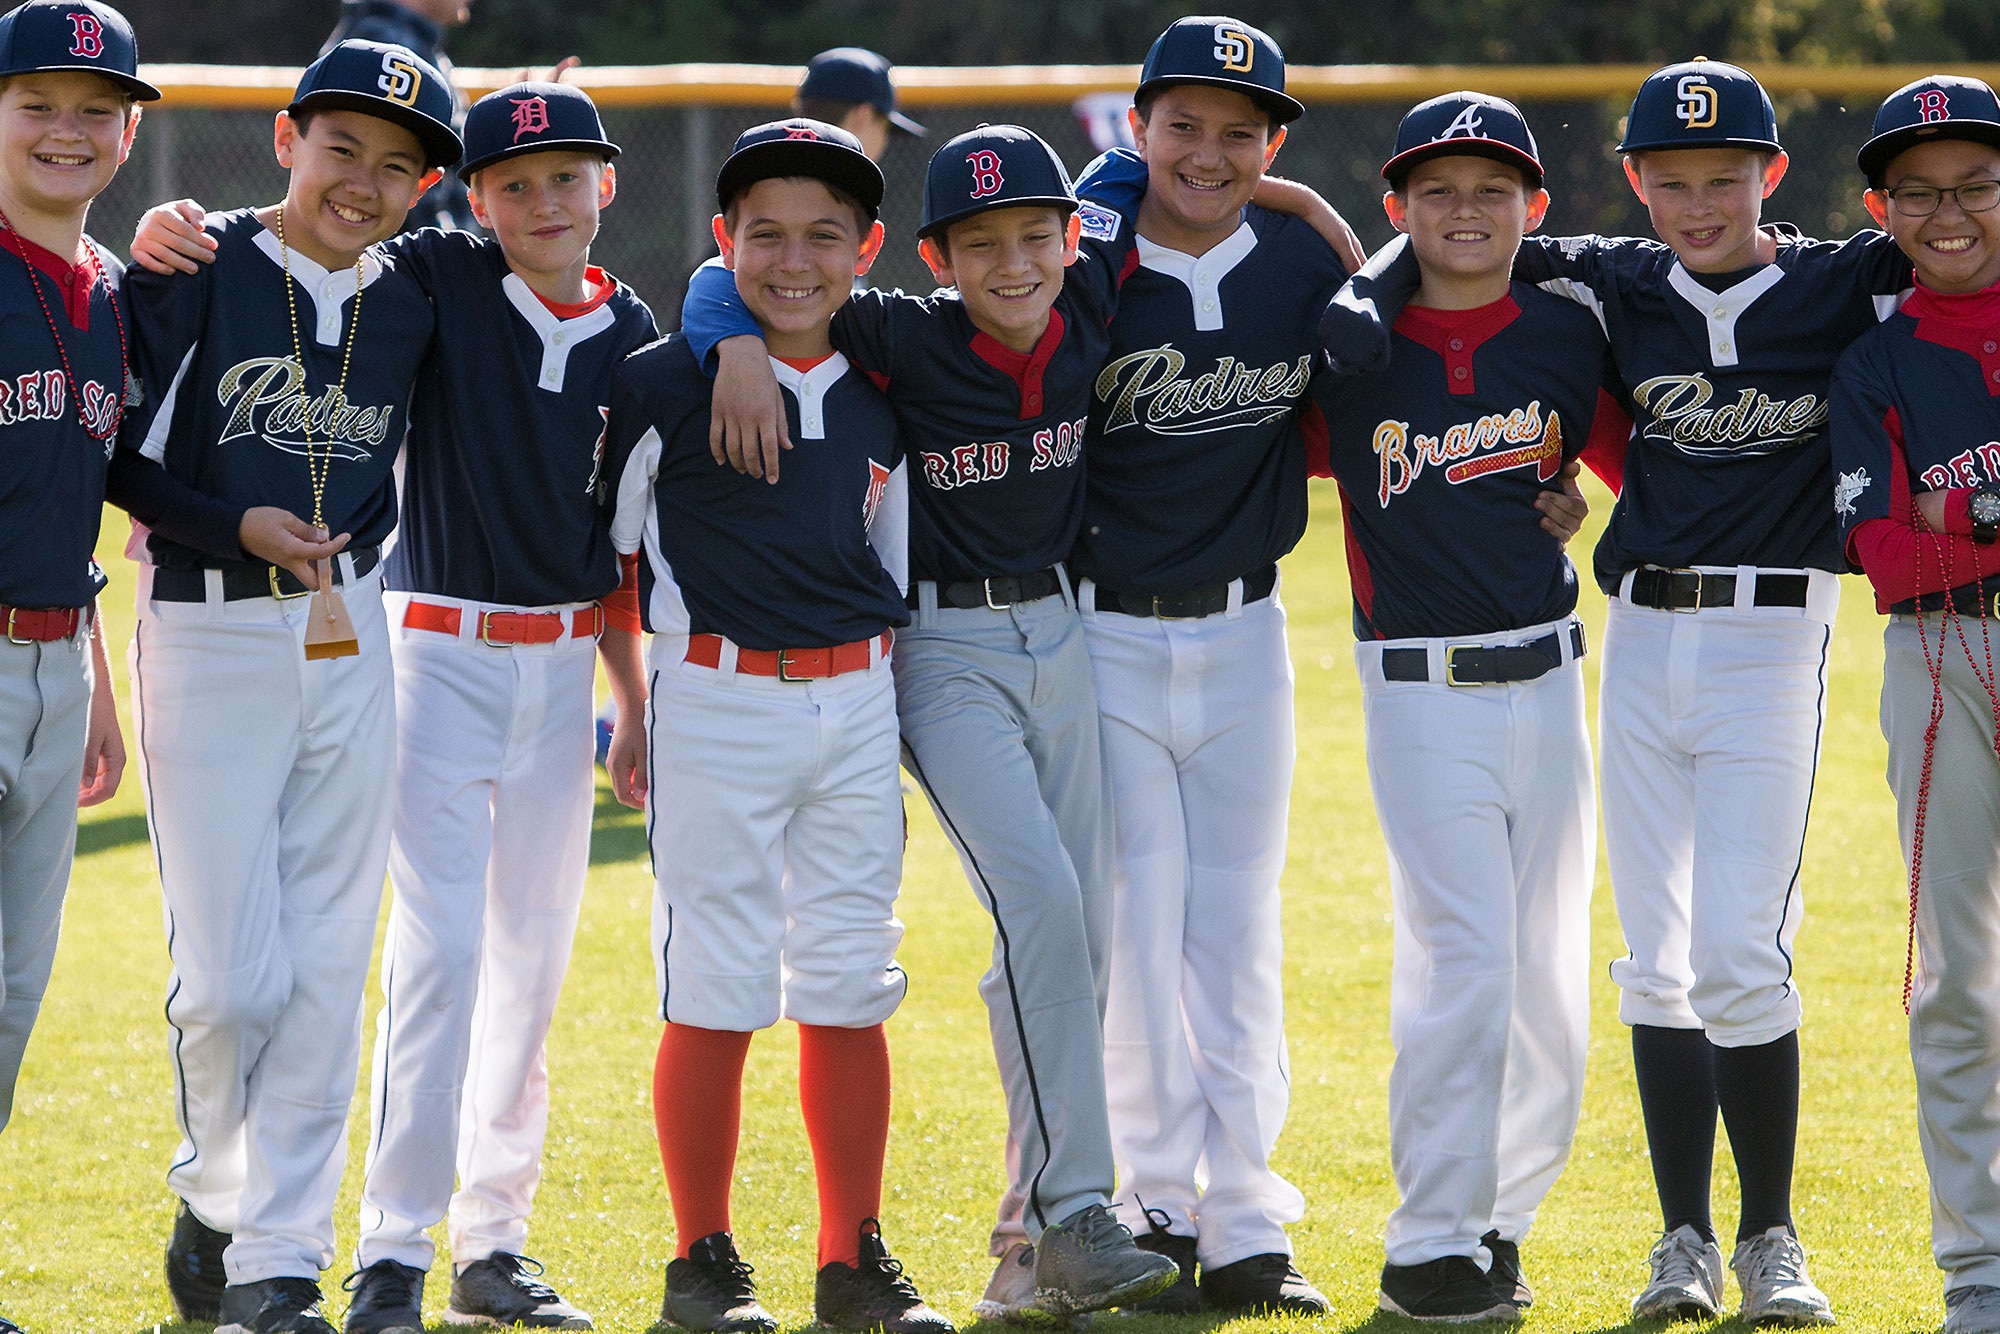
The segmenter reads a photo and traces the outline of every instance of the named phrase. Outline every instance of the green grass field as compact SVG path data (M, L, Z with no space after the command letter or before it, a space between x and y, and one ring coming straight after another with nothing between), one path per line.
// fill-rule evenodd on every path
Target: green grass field
M0 1152L0 1309L36 1334L174 1328L159 1262L173 1207L162 1176L174 1145L161 1003L167 970L157 888L136 781L129 770L123 791L84 821L60 956ZM1940 1317L1900 1000L1905 892L1876 719L1881 625L1864 584L1850 579L1834 650L1830 715L1805 866L1808 917L1799 941L1805 1083L1795 1209L1816 1277L1850 1330L1934 1330ZM1309 1201L1293 1234L1301 1267L1335 1302L1327 1329L1402 1328L1374 1311L1382 1222L1395 1200L1387 1162L1387 991L1391 938L1384 859L1367 789L1336 500L1319 488L1313 530L1284 570L1297 684L1299 760L1288 871L1286 984L1295 1099L1277 1162ZM672 1236L649 1115L654 991L647 946L649 879L641 820L600 793L592 876L566 993L549 1045L555 1101L531 1245L554 1281L608 1331L643 1331L654 1321ZM991 934L926 807L914 799L903 901L910 997L891 1025L898 1088L883 1221L887 1238L933 1304L962 1322L987 1279L986 1235L1001 1186L1002 1107L975 984ZM1616 997L1603 966L1623 951L1603 870L1594 902L1593 1069L1576 1150L1523 1250L1539 1298L1528 1327L1551 1331L1621 1330L1659 1224ZM810 1323L815 1215L811 1167L796 1109L793 1035L780 1027L753 1045L735 1201L738 1246L757 1267L766 1302L788 1328ZM115 518L102 551L113 578L107 618L123 707L132 579ZM353 1241L366 1100L358 1101L329 1307L336 1314ZM1723 1151L1715 1180L1718 1231L1733 1235L1736 1190ZM1213 1322L1112 1317L1099 1324L1182 1334ZM1605 603L1592 587L1582 601L1595 648ZM441 1312L446 1284L439 1263L428 1310Z

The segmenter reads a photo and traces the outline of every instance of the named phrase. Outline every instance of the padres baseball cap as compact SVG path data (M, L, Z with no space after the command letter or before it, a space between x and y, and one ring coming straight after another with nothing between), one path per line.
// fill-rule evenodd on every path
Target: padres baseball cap
M879 208L884 191L884 177L853 134L823 122L800 117L756 126L741 133L718 173L716 186L719 210L726 212L731 201L756 182L775 177L806 177L820 180L853 196L873 215Z
M559 83L529 81L485 95L470 107L464 125L464 159L459 168L462 178L503 159L534 152L561 150L589 152L608 159L618 156L621 148L607 139L596 105L583 90Z
M29 0L0 17L0 77L39 71L73 71L95 73L109 80L137 102L160 99L161 90L137 77L136 41L130 24L118 10L94 0Z
M1477 92L1459 90L1420 103L1405 115L1398 128L1394 155L1382 166L1381 175L1399 190L1412 168L1422 161L1441 156L1466 155L1485 157L1513 166L1524 174L1530 191L1541 188L1543 177L1536 141L1520 110L1509 101Z
M1873 121L1873 136L1860 148L1856 162L1873 187L1881 185L1888 164L1905 149L1932 139L1963 139L2000 146L2000 101L1988 84L1972 78L1937 74L1911 83L1885 98Z
M800 100L814 99L872 105L883 114L894 128L915 136L926 135L926 128L897 109L897 99L890 77L891 64L886 58L872 51L856 47L841 47L822 52L812 58L796 94Z
M448 167L459 160L463 146L451 123L454 98L441 72L409 49L399 45L349 39L336 44L307 67L286 110L290 114L317 109L349 109L396 123L416 134L432 167Z
M1148 52L1134 97L1137 102L1154 90L1184 84L1216 86L1244 93L1282 124L1298 118L1306 108L1284 92L1285 68L1284 55L1274 40L1259 29L1225 16L1191 16L1176 21L1158 37Z
M1769 96L1753 76L1736 66L1699 57L1693 61L1664 67L1643 80L1630 109L1625 136L1617 148L1620 153L1713 147L1738 147L1774 152L1780 151L1774 108Z
M1038 205L1058 208L1066 217L1079 206L1069 174L1053 150L1036 134L1016 125L987 125L950 139L934 153L927 171L919 236L934 236L953 222L993 208Z

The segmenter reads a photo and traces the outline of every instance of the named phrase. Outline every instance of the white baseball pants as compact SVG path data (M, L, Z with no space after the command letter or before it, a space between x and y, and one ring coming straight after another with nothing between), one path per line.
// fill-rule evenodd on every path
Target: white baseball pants
M1385 1240L1389 1263L1412 1266L1450 1255L1473 1256L1489 1228L1518 1243L1567 1160L1581 1107L1588 1040L1589 903L1595 864L1595 807L1581 665L1573 659L1567 621L1474 639L1357 643L1371 787L1387 848L1396 931L1390 1010L1396 1056L1390 1079L1391 1159L1401 1201L1388 1220ZM1540 639L1558 631L1565 664L1530 682L1477 686L1384 680L1381 665L1384 648L1443 648L1449 644L1513 645Z
M1198 1236L1200 1262L1211 1269L1261 1253L1291 1253L1283 1225L1303 1217L1303 1196L1268 1164L1290 1103L1288 1057L1283 1028L1280 893L1294 757L1293 678L1278 595L1196 619L1164 619L1095 611L1092 585L1084 583L1080 599L1101 714L1116 846L1110 992L1105 1024L1106 1080L1119 1181L1116 1207L1123 1222L1143 1234L1147 1209L1165 1211L1171 1231Z
M587 873L592 807L592 726L595 636L568 633L574 616L594 623L595 607L498 608L425 594L418 601L461 609L459 635L402 626L410 593L386 594L395 664L398 732L396 793L389 866L393 898L381 969L385 1003L378 1016L370 1092L371 1135L360 1208L359 1268L386 1259L428 1270L435 1250L427 1230L449 1214L451 1257L459 1267L499 1252L524 1253L549 1111L545 1040L566 970ZM556 612L564 618L564 636L554 643L495 646L478 641L480 614L488 610Z
M153 602L150 567L141 567L136 628L130 655L139 761L163 892L171 972L166 1003L177 1121L183 1136L167 1181L207 1225L235 1234L224 1261L232 1285L285 1276L314 1278L335 1259L333 1209L345 1161L345 1127L357 1071L363 996L386 869L395 737L393 680L378 573L340 588L362 650L358 656L308 661L303 653L309 598L223 600L217 575L207 603Z

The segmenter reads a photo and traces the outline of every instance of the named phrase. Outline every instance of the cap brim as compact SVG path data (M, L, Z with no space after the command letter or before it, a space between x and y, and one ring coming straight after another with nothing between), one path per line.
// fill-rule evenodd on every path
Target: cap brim
M160 89L141 79L92 64L71 65L39 65L28 69L0 71L0 78L39 72L73 72L94 74L111 82L136 101L155 101L163 97Z
M1667 140L1635 143L1629 140L1622 141L1614 151L1622 153L1727 147L1776 153L1783 151L1782 146L1774 140L1735 137L1693 138L1677 138Z
M389 121L411 131L417 138L426 155L428 166L448 168L457 163L463 154L463 143L449 127L418 111L387 99L343 90L318 90L296 100L285 109L289 113L305 110L334 109L349 110Z
M605 141L586 139L565 139L525 143L461 162L457 169L462 178L485 167L506 159L539 152L558 151L572 151L592 154L609 160L618 156L621 151L618 145Z
M817 140L783 139L753 145L734 154L723 166L717 177L717 206L725 212L731 199L758 181L779 177L805 177L821 180L847 192L871 210L879 209L884 191L883 175L866 156L839 144Z
M1061 210L1066 216L1078 210L1079 202L1075 197L1047 195L1010 198L975 204L923 224L917 232L920 237L934 236L954 223L976 215L997 209L1015 207L1048 207Z
M1206 76L1169 75L1158 77L1140 84L1134 91L1135 101L1152 90L1185 85L1212 86L1244 94L1275 117L1283 125L1305 114L1305 107L1302 103L1285 94L1242 81Z
M1896 156L1919 143L1949 139L1976 142L2000 147L2000 123L1967 119L1962 119L1901 128L1870 139L1857 153L1857 165L1871 184L1877 181Z
M1516 168L1528 174L1530 189L1539 189L1543 184L1544 170L1536 159L1513 145L1494 139L1456 137L1448 140L1425 143L1393 157L1380 168L1383 178L1398 187L1411 169L1423 161L1446 156L1476 156L1491 159Z
M928 132L926 127L903 113L892 109L886 113L888 121L893 128L915 137L926 137Z

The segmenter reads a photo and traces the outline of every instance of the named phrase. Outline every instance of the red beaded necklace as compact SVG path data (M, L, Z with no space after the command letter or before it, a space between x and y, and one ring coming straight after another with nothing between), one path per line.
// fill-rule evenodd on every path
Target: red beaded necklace
M75 406L79 423L90 438L101 441L110 439L116 435L124 414L124 377L127 373L129 353L125 328L115 293L108 293L110 305L118 331L120 351L119 365L121 382L117 388L117 408L108 424L102 429L92 428L85 413L85 404L72 369L57 325L35 273L35 266L19 245L26 244L4 213L0 210L0 232L13 239L4 247L19 256L29 270L30 282L40 304L59 355L68 391ZM91 240L84 237L90 262L101 275L104 267Z

